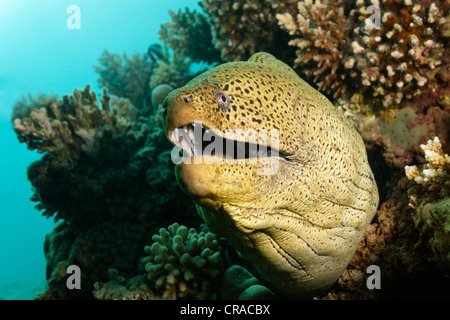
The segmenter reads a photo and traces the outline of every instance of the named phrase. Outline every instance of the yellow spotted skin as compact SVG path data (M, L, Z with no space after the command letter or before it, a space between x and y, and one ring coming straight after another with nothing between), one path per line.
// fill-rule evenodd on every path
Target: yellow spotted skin
M226 238L240 253L257 267L263 278L281 291L294 296L306 296L315 294L330 287L345 270L378 206L378 190L369 165L363 140L350 122L322 95L301 79L291 68L268 53L256 53L248 61L227 63L216 67L200 75L185 86L170 93L164 103L167 112L164 123L167 136L175 128L195 121L200 122L223 136L227 129L279 130L279 150L288 155L284 158L268 157L265 163L251 163L249 159L215 163L214 156L203 156L200 164L181 164L176 166L176 175L181 188L196 202L199 213L212 231ZM226 92L231 101L230 109L224 110L219 107L215 97L217 89ZM276 164L278 169L274 175L261 175L259 169Z

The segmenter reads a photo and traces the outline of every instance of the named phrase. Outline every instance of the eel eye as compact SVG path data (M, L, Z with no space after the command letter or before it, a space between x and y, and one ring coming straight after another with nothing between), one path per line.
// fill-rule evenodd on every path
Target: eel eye
M218 90L217 92L216 90L215 97L217 102L220 108L224 109L225 110L229 108L231 103L230 99L226 93L224 91Z

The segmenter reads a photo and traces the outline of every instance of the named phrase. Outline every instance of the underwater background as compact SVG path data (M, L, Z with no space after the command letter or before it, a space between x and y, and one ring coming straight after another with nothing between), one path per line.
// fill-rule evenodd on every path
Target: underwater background
M3 144L0 171L0 299L263 299L284 298L283 294L268 285L253 266L243 259L227 241L210 232L196 212L193 202L181 191L175 179L170 145L162 129L162 102L169 92L184 85L203 71L224 62L245 61L256 52L267 51L284 62L316 89L326 96L355 126L363 138L380 197L378 209L348 267L329 291L313 298L329 299L450 298L450 139L450 0L320 0L204 0L128 1L0 0L0 133ZM378 265L382 273L382 290L372 290L366 284L368 266ZM67 266L78 265L82 270L81 289L73 290L67 287Z
M52 219L44 219L34 207L34 203L30 201L31 187L26 175L26 169L29 164L41 157L36 151L30 152L24 144L19 144L11 122L12 108L22 95L44 93L53 93L59 96L71 93L74 88L82 88L89 83L97 93L101 92L94 67L104 49L122 54L127 52L130 56L135 52L146 52L150 44L159 42L158 34L161 24L170 19L169 9L176 10L186 7L197 7L197 1L176 0L160 1L147 0L127 1L117 1L112 6L110 1L58 1L50 0L34 1L20 0L16 1L0 0L0 7L0 114L0 134L3 144L1 161L0 180L1 221L0 226L0 299L31 299L45 287L45 260L43 250L43 242L45 235L51 231L55 225ZM74 3L81 8L81 29L69 29L66 24L70 14L66 12L67 8Z

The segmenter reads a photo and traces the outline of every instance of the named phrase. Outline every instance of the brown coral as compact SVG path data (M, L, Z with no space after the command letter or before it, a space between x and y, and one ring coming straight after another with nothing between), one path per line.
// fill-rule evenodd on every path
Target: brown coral
M295 19L293 13L276 14L280 24L292 36L297 36L288 43L298 48L296 62L306 68L305 73L313 78L313 82L322 90L329 93L334 91L334 98L348 91L350 94L362 92L368 97L372 96L378 99L369 99L374 108L397 108L401 102L419 95L431 95L436 104L449 98L445 90L448 83L448 76L438 76L442 67L446 71L449 60L448 38L450 34L449 1L420 1L416 4L409 0L401 1L394 0L370 1L359 0L354 7L344 8L348 4L338 0L328 0L316 1L298 1L298 12Z
M428 247L421 242L421 232L415 226L408 203L408 197L405 191L406 186L404 180L400 180L397 186L393 186L393 192L387 201L381 204L374 221L369 226L349 266L340 278L335 288L339 292L343 292L355 299L380 298L388 299L409 298L449 298L449 293L447 289L449 282L444 276L437 265L429 258L432 254ZM381 276L381 290L371 290L365 285L368 277L367 268L371 265L376 265L380 268Z
M368 4L364 1L357 1L360 24L355 30L355 34L352 42L353 57L349 58L353 62L346 68L350 71L355 71L354 76L358 76L363 86L372 91L374 96L382 97L382 105L386 108L400 104L405 99L409 99L422 93L431 92L438 96L442 94L435 75L448 57L449 29L450 25L448 1L420 1L416 2L408 0L402 1L384 0L380 2L372 1ZM378 10L380 17L380 26L374 25L371 16L378 11L373 10Z
M270 0L240 0L236 1L226 0L222 1L210 0L203 0L200 4L208 16L211 27L213 38L213 42L216 48L220 50L223 59L229 61L241 61L246 60L254 53L260 51L266 51L270 53L276 53L277 58L285 60L285 56L290 57L291 51L287 45L287 38L283 32L277 28L276 14L282 12L285 8L293 5L292 1Z
M347 88L348 75L344 72L344 65L343 61L346 53L347 39L348 33L351 27L351 17L347 17L344 13L344 9L342 0L330 0L318 1L306 0L297 3L298 13L295 20L291 13L277 14L276 17L283 28L288 31L291 36L301 36L290 41L289 45L297 47L297 58L295 61L297 67L302 65L304 73L312 78L317 85L319 89L328 93L334 90L334 98L345 92Z
M59 102L55 100L39 109L31 108L29 115L14 119L14 128L20 142L26 143L30 150L37 149L39 153L50 152L54 156L54 160L64 165L69 164L78 158L81 152L94 148L96 135L102 130L108 130L115 135L128 133L132 126L130 122L136 114L132 105L126 100L110 99L105 90L101 102L103 107L99 108L95 92L90 92L90 87L86 86L83 91L74 90L73 96L66 96Z

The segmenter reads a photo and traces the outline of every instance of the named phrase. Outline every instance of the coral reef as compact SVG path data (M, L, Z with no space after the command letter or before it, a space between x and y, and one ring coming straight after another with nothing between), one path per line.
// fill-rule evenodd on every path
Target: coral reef
M415 185L408 189L408 193L410 196L412 207L416 208L421 206L424 203L435 202L441 199L449 198L450 194L450 157L443 152L441 143L439 137L436 136L433 140L429 140L426 145L421 145L421 149L423 150L427 162L420 172L416 165L405 167L405 174L409 180L414 180Z
M187 7L184 11L180 10L176 12L169 10L172 21L163 24L159 32L159 39L163 41L166 45L174 51L174 55L179 56L188 57L194 62L204 62L211 64L221 62L220 52L213 46L210 26L207 21L207 16L194 10L190 11Z
M176 182L171 178L173 167L170 157L171 145L165 141L163 133L155 123L134 121L129 116L131 107L126 100L111 98L104 91L101 110L98 105L95 94L87 87L82 91L75 90L73 97L64 96L61 102L53 102L48 110L45 106L39 110L33 109L28 117L14 121L19 140L26 143L30 149L37 148L39 152L47 152L41 160L31 164L28 170L28 177L33 186L34 194L31 200L39 202L37 208L44 211L45 216L87 226L91 226L109 217L145 220L149 214L153 217L185 209L185 205L173 207L187 198L177 188ZM162 190L172 190L167 193Z
M105 49L99 59L100 65L93 67L100 76L98 80L101 87L107 88L110 93L117 96L129 99L135 107L141 110L149 104L148 87L148 81L155 67L154 63L145 55L140 55L134 52L131 59L125 52L122 57L118 54L111 53Z
M405 173L408 179L412 180L408 189L408 194L410 198L410 207L416 210L413 217L416 227L420 229L422 234L421 241L424 243L428 243L433 252L431 259L445 271L446 276L449 276L448 269L450 262L450 176L450 157L443 152L439 138L436 136L433 140L429 140L426 145L420 145L423 151L427 162L420 171L416 165L405 167Z
M91 287L95 281L104 281L108 268L114 268L128 276L138 269L139 261L145 243L149 241L149 235L159 228L159 224L170 223L175 220L189 224L199 220L192 203L179 189L173 175L174 166L170 157L171 145L167 142L155 116L143 118L127 99L111 97L104 91L101 101L101 109L94 92L87 86L83 91L75 90L73 96L65 96L60 100L54 100L36 109L32 106L20 109L30 112L16 112L23 117L13 120L19 141L26 143L29 149L36 149L45 155L40 160L31 164L28 169L28 177L33 187L32 201L38 202L36 208L43 211L44 216L64 221L64 229L55 228L55 234L48 237L45 246L47 261L47 276L49 289L40 298L74 298L74 293L83 298L92 297ZM83 279L83 287L86 291L68 292L65 283L65 268L73 263L81 267L86 275Z
M164 298L180 299L181 298L193 298L200 299L211 298L211 296L216 290L218 276L222 273L223 264L217 241L214 234L207 232L198 232L193 228L188 228L175 223L166 228L161 228L158 234L151 237L154 242L151 246L145 246L145 252L149 255L144 257L142 262L145 266L145 270L153 288Z
M291 36L300 35L301 37L289 41L289 45L297 47L297 57L295 60L296 66L303 64L303 71L307 76L311 77L321 91L330 93L333 89L335 98L346 91L348 81L350 77L344 72L344 66L343 61L347 44L347 39L349 31L351 31L351 17L347 17L344 13L344 8L342 4L342 0L327 0L315 2L311 1L300 1L297 3L298 13L295 20L289 12L276 14L279 23ZM314 26L310 25L314 21Z
M436 77L442 67L445 71L449 62L448 47L450 32L449 6L447 1L420 1L416 5L411 1L395 1L391 0L379 1L357 1L355 7L345 8L346 3L338 0L328 0L316 1L309 0L298 2L297 12L280 13L276 15L280 25L292 36L297 36L288 43L298 48L296 62L306 68L305 72L322 91L333 92L335 98L347 91L349 95L365 91L365 96L384 97L378 101L372 98L373 108L397 108L403 100L411 99L418 95L431 94L437 102L448 98L448 93L444 93L448 77ZM381 14L374 18L373 14Z
M339 109L354 122L365 142L374 170L383 201L347 269L332 289L321 299L412 298L449 298L450 207L449 200L450 105L449 0L357 0L288 0L201 0L200 5L203 12L188 9L169 12L172 20L160 26L159 37L163 43L162 50L152 57L144 54L121 55L104 51L95 67L100 85L106 88L100 99L87 87L59 99L54 95L27 95L13 109L12 119L18 140L44 156L29 166L27 174L33 189L32 201L37 203L36 208L59 222L46 237L44 244L48 288L37 299L206 299L267 299L280 298L242 266L248 266L225 241L205 231L195 231L200 223L193 204L180 190L175 180L170 155L171 146L164 137L158 113L159 106L170 91L181 86L194 77L191 71L192 62L214 62L245 60L257 51L267 51L295 68L301 76L332 98ZM377 264L382 271L382 290L367 290L367 266ZM67 290L67 267L74 264L82 269L82 290ZM372 15L380 8L380 29Z
M391 189L393 191L388 200L381 204L374 221L369 226L362 241L349 266L340 278L332 291L344 293L345 299L378 299L437 298L441 299L450 297L447 288L450 283L438 264L428 258L433 255L427 244L421 240L423 233L416 228L411 213L412 209L408 206L409 200L406 193L407 183L404 179L397 182L392 181ZM381 271L381 290L369 290L366 285L368 275L366 271L369 265L377 265Z
M281 12L286 8L293 5L293 1L267 0L241 0L235 1L227 0L223 1L209 0L202 0L200 5L208 16L208 21L211 26L214 46L221 51L222 58L227 61L242 61L247 60L253 53L261 51L266 51L270 53L278 52L277 57L284 60L289 59L292 51L287 45L287 37L277 26L276 13Z
M359 27L355 29L355 35L351 44L354 55L344 60L350 70L355 70L363 86L370 88L374 96L382 97L382 105L386 108L398 105L405 99L410 99L417 95L432 91L434 95L440 96L443 92L437 82L436 76L443 64L449 62L447 57L450 32L449 6L448 1L402 1L386 0L381 2L371 1L372 11L364 1L357 1L357 9L360 14L359 19L361 23ZM371 18L377 8L380 11L380 27L376 26Z

